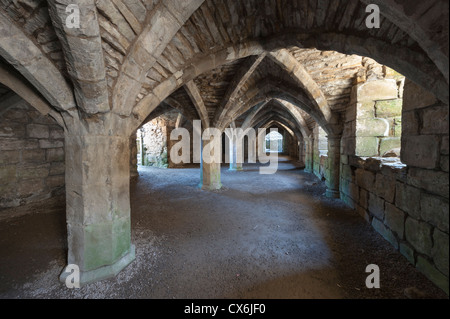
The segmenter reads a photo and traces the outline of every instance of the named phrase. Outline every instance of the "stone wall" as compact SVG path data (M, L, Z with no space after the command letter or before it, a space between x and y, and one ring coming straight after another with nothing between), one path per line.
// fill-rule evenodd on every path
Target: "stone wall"
M51 117L42 115L23 100L20 100L0 115L0 208L14 207L50 198L64 193L65 173L64 131Z
M151 121L146 124L140 129L143 139L144 150L143 159L143 165L154 166L163 166L167 165L167 158L168 154L167 147L167 143L168 139L166 121L160 117Z
M396 158L365 158L346 153L346 148L342 146L340 180L341 199L351 207L355 209L387 240L431 280L448 293L448 284L449 266L448 262L449 246L449 227L448 136L448 107L437 101L434 97L410 81L405 81L404 104L402 114L402 139L401 160Z
M402 99L403 93L404 77L397 75L392 75L388 78L378 79L371 81L356 84L352 91L350 106L347 110L344 137L345 153L361 156L399 156L401 144L401 116L403 100Z

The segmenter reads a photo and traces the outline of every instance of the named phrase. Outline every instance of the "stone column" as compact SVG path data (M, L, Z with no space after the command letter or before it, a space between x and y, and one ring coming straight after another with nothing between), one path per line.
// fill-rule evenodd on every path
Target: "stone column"
M328 136L328 171L326 174L326 184L327 188L326 192L326 196L332 198L340 198L339 182L340 174L340 147L341 137Z
M229 170L232 171L238 171L243 170L243 167L242 162L238 163L237 148L237 137L234 136L232 140L230 139L229 143L230 161L230 166Z
M130 140L130 176L131 178L139 176L138 172L137 153L138 155L137 140L137 132L135 132L131 135Z
M129 187L130 175L130 136L73 135L66 132L65 136L66 156L66 213L68 233L68 265L75 264L80 268L80 285L114 276L135 259L135 247L131 244L130 207L130 191ZM68 276L69 272L64 272L60 275L62 282Z
M212 160L209 164L204 159L203 148L211 141L202 141L202 154L201 159L202 157L201 166L201 180L200 187L204 190L217 190L222 187L221 180L221 163Z
M306 147L305 162L305 172L309 173L313 173L313 156L314 138L305 138L304 141Z

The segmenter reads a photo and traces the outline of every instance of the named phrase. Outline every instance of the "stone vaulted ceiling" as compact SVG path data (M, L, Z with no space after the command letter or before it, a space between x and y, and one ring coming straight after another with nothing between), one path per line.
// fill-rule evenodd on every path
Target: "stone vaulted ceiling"
M369 29L365 26L367 0L298 1L250 0L191 0L187 1L165 0L86 0L80 1L0 0L0 55L19 72L48 105L50 114L66 126L74 119L93 119L92 123L104 120L105 116L115 116L113 122L129 120L124 126L128 133L159 114L175 110L188 120L201 119L205 125L216 126L223 129L233 123L261 125L276 118L294 131L310 132L317 121L329 134L339 134L339 120L349 104L351 89L357 78L370 79L386 75L386 65L405 75L434 93L444 102L448 102L448 26L429 16L440 16L448 22L448 2L437 0L414 3L398 0L370 1L379 5L381 10L381 28ZM81 29L69 29L64 26L66 5L78 2L81 13ZM416 28L409 28L414 21Z

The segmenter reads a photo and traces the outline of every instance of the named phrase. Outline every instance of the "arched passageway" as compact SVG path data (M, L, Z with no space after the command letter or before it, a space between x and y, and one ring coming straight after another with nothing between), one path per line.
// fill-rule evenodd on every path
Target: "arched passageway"
M83 284L115 275L136 258L131 238L130 169L136 130L151 119L175 110L180 116L173 126L177 128L192 128L192 136L217 129L216 133L190 147L194 153L203 146L213 147L212 136L223 134L227 128L253 129L279 127L290 139L290 153L310 172L325 180L327 197L340 199L363 216L384 238L439 287L448 292L448 16L448 1L439 0L411 3L395 0L372 1L380 8L380 28L372 28L366 22L368 1L265 1L263 6L255 1L188 0L184 1L63 1L4 1L0 6L0 82L5 89L0 98L0 111L19 114L24 109L9 109L21 98L64 130L64 163L66 208L68 231L68 264L79 265ZM49 149L61 144L62 138L39 126L16 132L8 122L0 132L2 185L13 185L16 191L6 192L0 203L5 206L21 204L24 150L31 149L46 155L36 155L43 167L35 180L49 188L48 177L55 173ZM201 163L201 185L206 190L216 190L222 187L221 166L217 160L209 161L194 155L191 161ZM68 4L78 7L80 24L75 27L67 26ZM398 159L386 161L385 154L395 154ZM223 150L217 149L208 155L218 156ZM202 124L197 131L195 121ZM18 182L9 182L12 175Z

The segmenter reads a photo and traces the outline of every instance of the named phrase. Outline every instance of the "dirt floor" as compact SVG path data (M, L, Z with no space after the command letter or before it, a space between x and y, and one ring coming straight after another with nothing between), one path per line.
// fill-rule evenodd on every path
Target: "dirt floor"
M116 277L75 290L68 289L58 281L59 274L65 265L67 247L64 208L33 205L27 214L13 210L19 217L0 220L0 298L284 298L447 298L446 294L437 288L413 267L358 215L337 200L324 198L325 187L318 179L298 168L291 162L283 161L276 175L259 175L257 165L246 165L242 172L231 172L224 166L222 170L224 189L215 192L203 191L197 188L200 173L198 168L176 169L140 168L140 177L131 183L132 223L132 240L136 247L136 260ZM368 289L365 285L367 274L365 270L370 263L380 267L381 289ZM11 211L3 211L1 216L7 216Z

